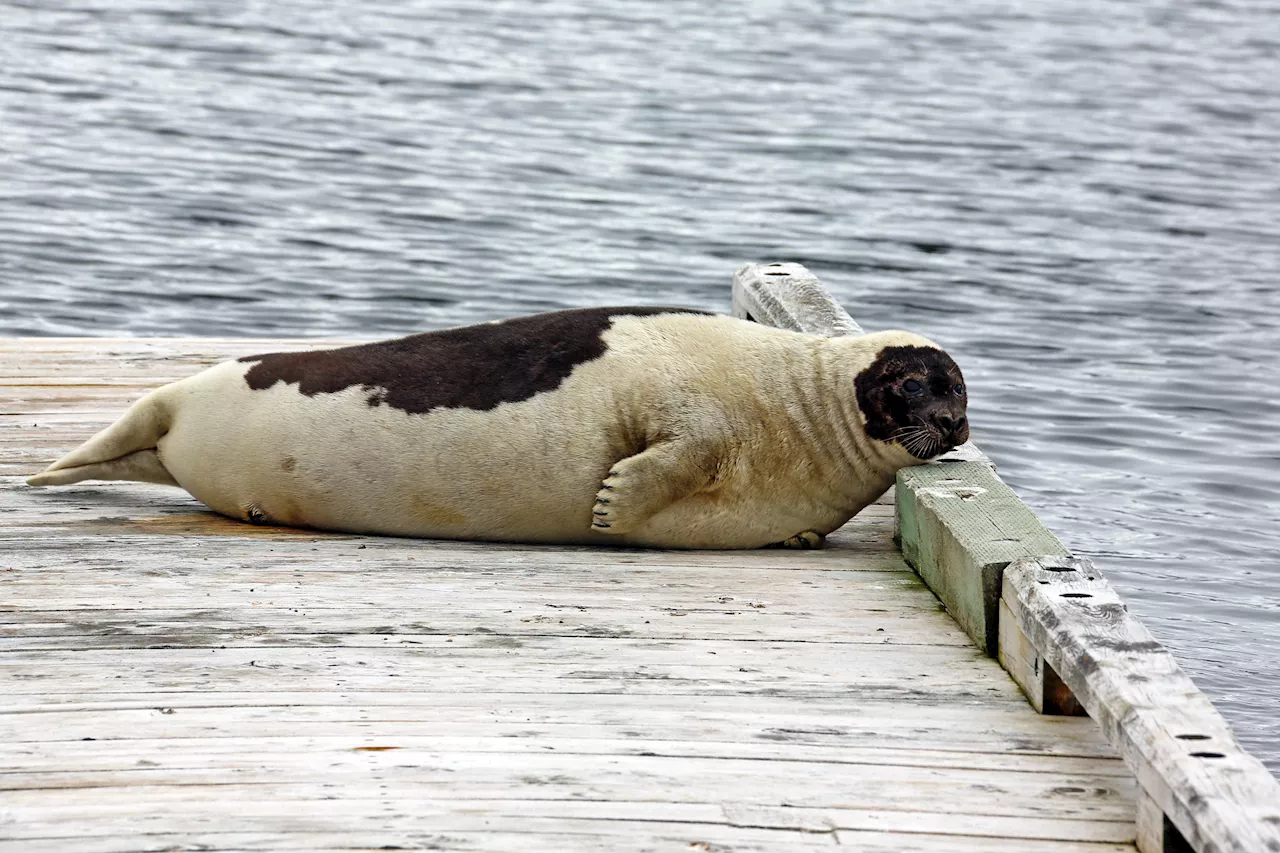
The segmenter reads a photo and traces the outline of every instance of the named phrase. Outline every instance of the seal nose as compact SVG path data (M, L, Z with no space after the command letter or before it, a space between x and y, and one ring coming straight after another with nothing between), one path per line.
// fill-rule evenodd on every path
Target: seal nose
M934 421L943 434L954 440L958 443L961 436L965 433L967 426L967 419L965 415L961 415L954 417L945 413L939 413L934 416Z

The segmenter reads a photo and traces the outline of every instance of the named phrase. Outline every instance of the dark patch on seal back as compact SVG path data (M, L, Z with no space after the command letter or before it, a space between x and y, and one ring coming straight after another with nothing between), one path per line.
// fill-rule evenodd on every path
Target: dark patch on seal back
M394 340L329 350L265 354L240 358L241 362L257 362L244 376L251 390L265 390L280 382L297 385L299 392L307 396L339 392L352 387L364 388L369 406L387 405L411 413L424 413L437 408L464 408L487 411L504 402L518 402L557 388L578 365L601 357L608 349L601 336L617 317L674 313L706 315L710 312L666 307L622 307L567 310L409 336Z

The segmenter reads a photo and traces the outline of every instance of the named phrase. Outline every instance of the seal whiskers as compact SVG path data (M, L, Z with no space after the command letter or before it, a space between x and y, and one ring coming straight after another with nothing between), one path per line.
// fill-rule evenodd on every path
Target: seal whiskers
M893 440L898 442L913 455L923 459L936 455L940 446L940 440L937 431L922 424L914 426L903 427L893 433Z

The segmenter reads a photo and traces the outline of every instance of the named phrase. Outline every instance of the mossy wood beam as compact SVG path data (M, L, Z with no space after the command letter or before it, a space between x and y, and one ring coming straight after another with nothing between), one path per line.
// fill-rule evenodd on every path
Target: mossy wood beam
M1140 787L1136 842L1141 853L1280 853L1280 785L1257 759L1245 753L1223 718L1183 672L1168 651L1155 641L1088 560L1075 558L998 477L989 460L971 443L926 465L900 470L896 485L898 538L904 556L978 646L997 658L1041 714L1089 714L1133 771ZM766 324L821 335L862 334L861 328L829 295L814 275L799 264L750 265L736 272L733 291L733 315Z

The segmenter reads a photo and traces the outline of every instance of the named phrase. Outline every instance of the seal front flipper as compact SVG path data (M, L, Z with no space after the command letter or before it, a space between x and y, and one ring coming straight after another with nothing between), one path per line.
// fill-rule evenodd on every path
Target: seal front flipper
M676 500L694 493L711 483L715 475L716 460L708 451L698 451L695 442L687 440L671 440L652 445L640 453L623 459L613 465L598 492L592 512L592 529L602 533L623 534L634 530L650 517Z

